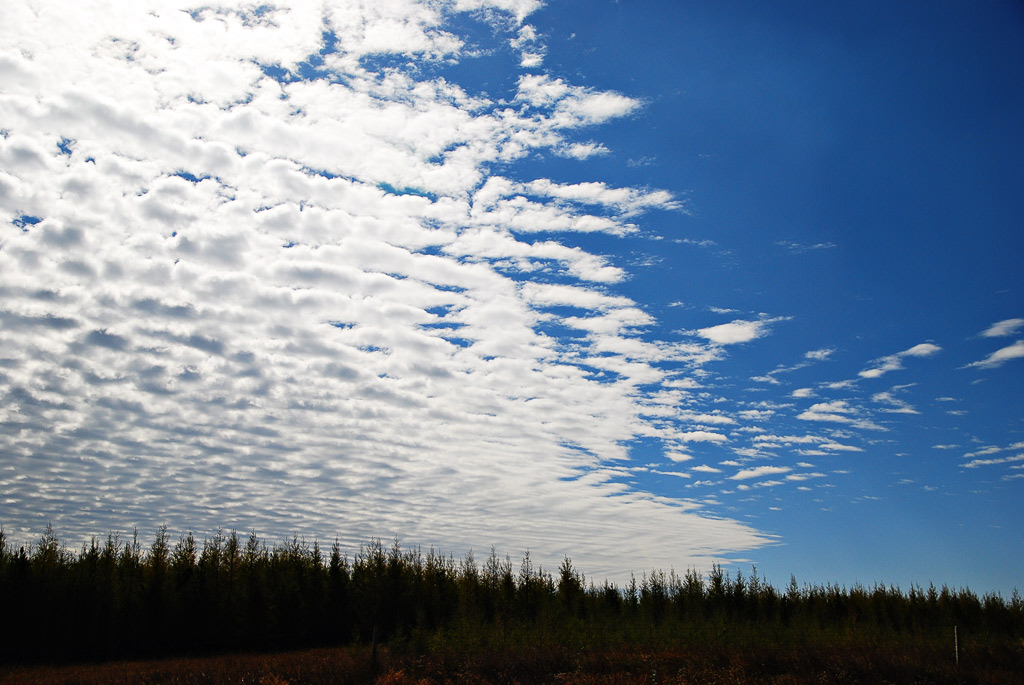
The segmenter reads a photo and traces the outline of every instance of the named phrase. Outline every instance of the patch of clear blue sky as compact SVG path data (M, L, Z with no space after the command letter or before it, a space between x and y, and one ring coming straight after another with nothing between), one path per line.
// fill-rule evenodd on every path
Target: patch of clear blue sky
M607 177L688 191L695 222L672 216L648 218L646 224L672 235L715 240L741 260L742 275L725 283L696 282L695 300L728 299L718 305L760 310L771 296L743 281L771 282L775 296L786 296L791 307L821 314L816 292L855 293L845 309L900 308L907 318L900 326L931 323L936 304L978 314L973 320L982 327L1001 314L969 297L971 292L993 292L1021 283L1015 248L1024 245L1016 220L1024 206L1021 164L1022 59L1020 6L1008 3L981 8L954 3L929 3L927 7L868 2L834 7L832 3L784 3L555 2L533 19L544 31L546 12L559 14L548 37L548 66L598 88L612 88L650 100L640 117L601 128L600 135L617 154L590 164ZM804 245L835 243L836 248L802 256L799 264L775 243L785 240ZM655 160L649 167L630 167L623 158Z
M793 573L812 582L970 583L974 589L1010 591L1023 564L1018 485L959 468L962 453L986 444L1009 444L1024 437L1024 363L988 372L960 368L1002 345L977 338L988 325L1024 311L1024 231L1024 164L1024 7L1015 2L850 3L721 1L693 3L559 0L530 17L548 47L543 69L572 83L617 91L647 101L639 115L579 133L607 144L612 154L580 162L544 153L500 171L522 181L537 177L668 189L686 199L690 213L653 213L638 219L644 231L665 237L559 236L559 240L610 256L632 276L613 290L633 297L662 322L650 335L671 339L672 332L765 314L785 317L767 338L731 348L727 359L712 366L729 401L786 400L793 388L853 378L873 360L930 339L944 348L938 359L906 360L907 369L861 384L854 395L822 394L821 400L850 397L869 405L871 395L902 383L915 383L902 394L921 414L885 416L891 431L867 435L864 452L812 458L820 470L847 470L828 479L836 488L799 492L791 485L716 500L709 508L780 535L781 546L748 554L780 585ZM514 87L514 55L501 50L462 63L450 76L469 90L501 98ZM639 475L626 479L660 493L715 500L717 489L685 488L685 479ZM836 347L832 360L777 376L784 386L756 386L748 377L800 362L809 349ZM827 426L794 420L791 415L765 426L773 432L822 432ZM696 443L694 463L729 458L720 448ZM657 459L658 445L639 440L636 463ZM458 29L486 33L485 26L466 18ZM959 444L958 451L935 450L935 444ZM735 308L732 314L713 313L708 307ZM704 247L672 240L715 241Z

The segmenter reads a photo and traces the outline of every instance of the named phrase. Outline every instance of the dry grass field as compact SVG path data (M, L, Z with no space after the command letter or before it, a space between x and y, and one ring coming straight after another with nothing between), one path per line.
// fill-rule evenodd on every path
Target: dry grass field
M952 654L929 649L914 650L842 647L805 649L764 647L749 649L602 650L582 653L551 647L522 647L506 651L466 654L443 652L422 656L380 648L374 664L369 647L326 648L267 654L242 654L69 665L0 668L0 682L16 685L62 685L99 683L198 685L202 684L313 685L336 683L412 684L431 683L550 683L583 684L730 683L997 683L1018 684L1024 682L1024 647L999 650L967 645L957 668Z

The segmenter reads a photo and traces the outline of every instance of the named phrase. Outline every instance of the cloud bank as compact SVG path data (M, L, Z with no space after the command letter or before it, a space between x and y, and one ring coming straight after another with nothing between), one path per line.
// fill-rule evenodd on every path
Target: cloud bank
M589 126L637 112L643 103L622 94L589 90L543 74L524 73L507 99L488 99L436 75L445 64L469 58L463 41L445 27L453 12L473 11L507 34L525 69L541 65L544 49L523 23L540 4L534 0L459 0L453 4L402 0L386 3L326 3L286 9L220 1L201 7L171 3L7 3L0 38L0 398L0 488L6 493L0 516L12 535L33 535L46 519L71 538L127 527L255 528L263 534L336 534L353 546L373 535L454 548L526 549L554 562L568 552L593 574L621 577L631 566L705 565L732 551L758 547L770 539L744 523L702 515L698 503L640 492L617 481L607 466L627 459L630 440L660 439L670 460L687 443L729 441L675 410L689 381L667 365L699 364L715 357L708 345L644 339L637 331L652 320L637 304L609 289L625 277L620 266L550 236L578 232L626 235L645 210L681 211L679 201L665 191L502 177L494 169L540 149L576 158L604 150L581 136ZM700 331L713 345L745 342L763 335L768 321L741 321ZM743 470L744 479L786 470Z

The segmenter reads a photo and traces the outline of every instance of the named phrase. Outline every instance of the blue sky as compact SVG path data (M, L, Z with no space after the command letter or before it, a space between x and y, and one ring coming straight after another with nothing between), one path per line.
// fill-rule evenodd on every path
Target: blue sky
M0 33L0 521L14 539L32 539L49 523L72 545L110 530L255 530L268 538L338 536L351 550L373 535L446 549L530 553L551 569L567 554L592 577L620 580L654 567L756 566L771 582L945 584L1010 594L1024 565L1020 500L1024 479L1024 279L1022 275L1024 12L1012 2L893 4L487 0L395 1L360 8L341 1L316 5L141 3L128 8L14 2Z

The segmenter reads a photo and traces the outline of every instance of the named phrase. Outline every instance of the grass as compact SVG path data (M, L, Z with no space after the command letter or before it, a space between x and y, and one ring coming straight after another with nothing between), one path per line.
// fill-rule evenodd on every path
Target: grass
M939 651L932 647L828 645L802 647L772 646L766 638L765 644L746 647L678 647L670 649L608 649L575 651L556 646L536 645L512 648L465 651L449 648L423 655L380 646L375 664L368 646L312 649L279 653L226 655L68 665L0 668L0 682L21 685L48 685L101 683L198 685L215 683L273 685L345 683L406 684L437 683L557 683L580 684L731 683L1024 683L1024 647L996 649L979 644L965 645L957 668L951 650Z

